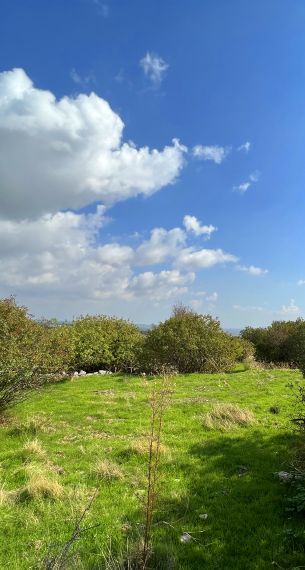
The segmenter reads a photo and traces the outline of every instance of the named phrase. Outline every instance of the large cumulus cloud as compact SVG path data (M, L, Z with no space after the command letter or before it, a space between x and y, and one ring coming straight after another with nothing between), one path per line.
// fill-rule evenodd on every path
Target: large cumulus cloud
M0 214L3 218L12 219L33 218L45 213L53 213L66 208L76 209L95 201L99 201L107 205L141 194L150 195L164 186L174 182L182 167L184 147L176 140L161 151L145 147L139 148L122 140L124 125L120 117L111 108L107 101L95 94L80 94L75 97L64 97L58 101L51 91L37 89L22 68L0 73L0 167L1 185Z

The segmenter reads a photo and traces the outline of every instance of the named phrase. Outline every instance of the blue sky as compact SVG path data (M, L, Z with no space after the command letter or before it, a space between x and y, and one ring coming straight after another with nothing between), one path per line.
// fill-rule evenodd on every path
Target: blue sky
M305 6L303 0L237 1L215 0L211 1L81 0L2 0L0 11L0 182L0 295L15 294L34 314L67 318L83 313L111 313L148 323L166 318L175 302L182 301L200 312L217 315L225 327L237 327L305 316L304 212L305 54Z

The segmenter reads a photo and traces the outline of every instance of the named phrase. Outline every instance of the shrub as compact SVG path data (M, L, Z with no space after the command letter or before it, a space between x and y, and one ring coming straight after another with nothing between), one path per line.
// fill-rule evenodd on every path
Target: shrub
M275 321L269 326L265 328L260 327L256 328L250 327L246 327L241 333L241 337L246 340L252 342L255 348L255 356L257 360L265 362L297 364L301 368L303 362L302 358L305 348L305 321L298 319L295 321ZM304 358L304 371L305 369L305 356Z
M125 320L112 317L102 316L86 316L75 320L72 327L75 345L75 364L77 368L87 371L91 371L101 369L108 369L116 371L132 371L137 366L138 356L142 341L143 336L137 327L133 324Z
M24 397L28 390L36 389L59 375L63 369L68 367L72 356L71 342L66 330L59 327L52 329L37 322L29 316L26 308L16 304L15 299L11 298L0 300L0 412L10 405Z
M221 330L219 321L208 315L200 315L185 307L174 308L173 315L167 320L150 330L144 340L141 362L143 370L149 371L156 370L163 366L170 366L182 373L201 372L221 372L231 369L236 361L238 354L237 343L232 337Z
M299 318L295 323L292 331L286 343L287 354L288 352L290 357L289 359L290 363L297 366L305 377L305 321Z

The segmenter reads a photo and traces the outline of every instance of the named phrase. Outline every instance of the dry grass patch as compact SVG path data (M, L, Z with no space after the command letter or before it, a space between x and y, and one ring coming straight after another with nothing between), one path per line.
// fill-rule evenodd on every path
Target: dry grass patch
M20 423L16 423L11 430L12 435L16 435L24 433L33 435L37 435L39 433L50 433L56 431L55 427L54 427L50 418L45 414L38 414L27 418L24 422Z
M141 455L146 455L149 453L150 449L150 442L148 438L140 438L136 440L133 440L130 444L129 448L129 452L134 454ZM163 454L165 454L168 450L164 444L160 443L159 444L159 452ZM153 441L155 442L152 442L152 449L153 453L155 453L157 448L157 442Z
M0 507L5 506L13 502L14 497L14 493L5 489L4 485L1 485L0 488Z
M25 459L31 459L34 455L34 457L42 459L46 456L46 452L42 445L40 441L37 438L33 440L28 440L23 446L22 450L22 454Z
M254 423L255 423L255 418L253 413L249 410L240 408L240 407L234 404L215 404L212 410L201 417L204 426L209 429L217 429L224 431L237 427L245 427Z
M56 476L48 472L45 467L35 464L30 464L25 469L28 476L28 480L25 486L20 489L17 493L19 500L30 499L48 498L53 500L58 499L63 495L63 487L58 481Z
M123 473L119 466L115 463L108 460L98 460L95 466L94 471L95 476L102 479L109 481L114 480L119 480L123 479Z

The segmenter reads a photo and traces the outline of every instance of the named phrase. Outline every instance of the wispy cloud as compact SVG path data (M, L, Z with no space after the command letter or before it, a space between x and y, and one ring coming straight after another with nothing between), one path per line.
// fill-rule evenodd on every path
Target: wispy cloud
M253 184L254 183L258 182L260 176L260 172L258 171L254 171L249 175L248 180L245 181L238 185L233 187L233 191L238 191L239 193L244 194Z
M305 285L305 280L303 279L299 279L297 283L298 286L302 286Z
M108 18L109 14L109 5L104 2L101 0L92 0L94 5L96 5L98 9L98 12L102 17L107 18Z
M142 68L146 77L150 80L154 87L159 87L163 80L169 67L169 64L165 62L165 60L156 54L150 53L152 52L147 52L145 56L140 60L140 65Z
M237 304L233 304L233 309L244 312L260 312L264 311L264 308L261 306L250 306L252 305L245 306Z
M217 164L221 164L230 152L231 147L224 147L216 145L195 145L192 150L193 156L199 159L207 161L208 160L214 161Z
M251 143L252 142L249 141L245 142L246 143L240 145L237 149L238 152L242 151L246 153L247 154L250 150L251 146Z
M287 315L291 314L294 315L299 314L301 311L300 307L297 306L294 299L291 299L288 305L282 305L282 307L280 311L279 310L280 314Z
M91 72L85 76L81 76L77 71L75 68L72 68L69 73L70 77L74 83L78 85L83 88L85 88L91 83L95 83L96 81L95 75Z
M240 271L246 272L250 274L250 275L259 276L268 273L268 270L253 265L247 266L238 265L237 268Z

